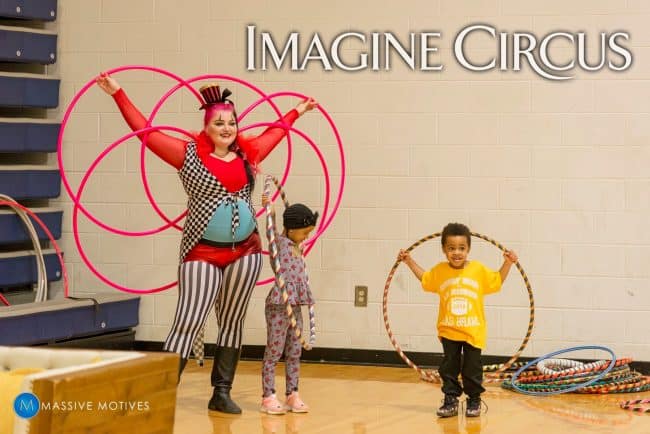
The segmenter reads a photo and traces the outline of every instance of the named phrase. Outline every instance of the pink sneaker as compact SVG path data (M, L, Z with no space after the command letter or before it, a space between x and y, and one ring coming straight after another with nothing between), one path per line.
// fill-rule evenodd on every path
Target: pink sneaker
M292 412L297 413L305 413L309 411L309 407L301 400L297 391L293 391L289 396L288 394L285 405L285 409Z
M270 396L263 398L261 407L259 411L269 414L276 415L285 414L286 410L284 406L279 402L275 394L271 394Z

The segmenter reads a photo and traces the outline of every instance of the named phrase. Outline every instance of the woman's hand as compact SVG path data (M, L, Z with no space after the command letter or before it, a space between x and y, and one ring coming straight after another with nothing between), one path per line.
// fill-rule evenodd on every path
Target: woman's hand
M318 105L317 101L314 98L310 97L303 101L298 104L295 108L301 117L304 113L313 109Z
M109 95L113 95L115 93L121 88L117 81L104 72L102 72L96 79L97 84L103 91Z

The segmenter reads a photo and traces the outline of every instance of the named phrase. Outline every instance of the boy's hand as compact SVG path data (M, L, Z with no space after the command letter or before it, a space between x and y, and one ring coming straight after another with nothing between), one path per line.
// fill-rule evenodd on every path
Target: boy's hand
M411 256L409 252L403 249L401 249L398 254L397 259L405 264L413 273L419 281L421 281L425 272L417 263Z
M512 264L518 262L518 257L516 253L514 251L510 250L506 250L503 254L503 256L504 260Z
M411 259L410 253L402 249L401 249L398 254L397 260L404 262L409 262Z

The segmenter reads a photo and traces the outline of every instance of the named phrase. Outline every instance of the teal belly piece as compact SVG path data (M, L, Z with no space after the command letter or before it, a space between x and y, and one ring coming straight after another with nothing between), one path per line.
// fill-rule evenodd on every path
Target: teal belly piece
M206 228L202 238L217 242L237 242L242 241L249 237L256 228L256 224L255 217L244 200L238 200L236 205L239 211L239 217L240 225L236 228L234 237L233 239L231 225L233 213L233 207L231 204L221 203L217 208Z

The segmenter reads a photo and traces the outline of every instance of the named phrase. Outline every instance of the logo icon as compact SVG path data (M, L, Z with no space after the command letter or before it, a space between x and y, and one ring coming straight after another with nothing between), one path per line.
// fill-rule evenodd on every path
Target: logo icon
M32 418L34 416L38 413L40 407L40 403L37 397L34 394L26 392L28 393L22 393L15 398L14 405L14 409L16 414L20 417L26 419Z

